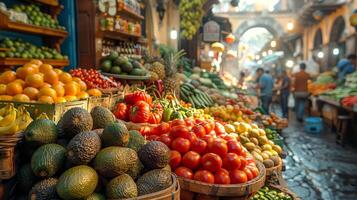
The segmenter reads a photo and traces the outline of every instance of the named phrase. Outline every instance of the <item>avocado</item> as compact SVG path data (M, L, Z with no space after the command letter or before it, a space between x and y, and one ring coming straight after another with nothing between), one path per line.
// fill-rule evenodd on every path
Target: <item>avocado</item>
M129 62L128 58L124 56L119 56L116 60L115 58L114 65L121 66L128 62Z
M126 126L121 122L115 122L110 124L109 124L104 128L103 133L101 138L103 143L103 146L107 147L108 146L120 146L122 147L127 146L127 145L129 141L129 132Z
M85 200L105 200L105 197L103 195L96 193L94 193L84 199Z
M66 150L63 146L56 144L47 144L38 148L34 153L31 158L31 166L33 171L36 176L41 177L51 177L57 173L64 165L65 160L66 156Z
M58 182L58 180L54 178L47 178L49 179L45 179L37 183L32 187L30 192L29 193L29 199L34 200L40 200L59 199L59 198L56 192L56 186Z
M110 73L113 74L120 74L121 72L121 68L118 66L114 66L110 69Z
M93 193L98 183L98 176L95 170L88 166L84 165L80 165L69 169L64 172L60 177L57 185L56 190L58 194L62 199L66 200L79 199L87 197Z
M112 199L122 199L133 198L138 196L138 192L136 184L132 178L127 174L123 174L114 178L107 184L106 189L106 194L107 198Z
M146 144L139 150L138 155L140 159L140 160L147 169L159 169L164 168L167 164L168 166L170 155L170 149L163 143L159 141L151 141Z
M87 110L84 109L79 107L74 107L76 108L72 108L66 112L65 113L58 124L60 129L64 133L66 137L71 138L80 133L85 131L89 131L92 130L93 126L93 120L90 114Z
M101 129L94 129L93 132L95 132L101 139L102 134L104 129L103 128Z
M130 73L130 75L141 76L145 76L146 75L146 71L142 69L138 68L134 68Z
M134 69L143 69L144 68L141 63L135 60L134 60L130 63L132 64Z
M23 192L28 193L32 187L38 180L38 178L33 172L30 164L29 163L22 166L17 173L17 189Z
M93 107L90 113L92 117L93 121L93 129L98 129L102 128L104 129L107 125L112 123L115 121L115 117L114 116L110 110L104 107L100 106Z
M126 62L120 66L123 72L125 72L129 73L133 70L133 66L129 61L127 62Z
M96 171L101 175L108 178L112 178L125 173L137 163L138 157L135 151L131 149L123 147L119 147L111 146L113 147L108 147L101 150L96 156L93 162L93 166Z
M129 141L127 145L127 147L132 149L136 151L137 152L138 152L140 148L144 145L146 141L144 137L143 137L139 131L135 130L130 130L129 133Z
M58 137L56 124L51 120L47 119L37 119L33 121L32 121L27 127L24 132L24 137L26 142L32 143L36 145L41 145L51 143L55 143Z
M144 168L143 164L141 163L140 159L137 159L135 163L134 162L133 167L132 167L125 173L131 176L135 181L142 172L143 172Z
M108 58L112 61L116 60L119 56L118 52L114 51L112 51L112 53L111 51L108 57Z
M148 172L141 176L136 183L138 188L139 196L148 194L160 191L165 189L172 185L172 179L171 172L170 172L166 170L159 169L155 169Z
M88 164L96 155L100 150L101 146L101 141L99 137L96 133L92 131L87 131L89 132L83 132L78 134L70 140L70 141L67 146L67 160L76 165L84 164Z

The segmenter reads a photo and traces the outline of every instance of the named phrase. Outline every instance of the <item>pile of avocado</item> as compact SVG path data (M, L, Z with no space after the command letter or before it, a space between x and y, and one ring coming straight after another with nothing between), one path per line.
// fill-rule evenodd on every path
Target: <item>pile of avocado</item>
M140 62L136 60L129 58L128 57L119 55L117 51L112 51L109 55L103 58L101 62L101 70L102 72L114 74L119 75L123 75L142 76L146 76L147 72Z
M82 108L73 108L67 111L57 124L48 119L35 119L24 132L24 142L19 146L20 156L20 167L16 176L17 181L16 188L16 199L34 199L39 200L60 199L67 200L78 199L89 200L120 199L132 198L164 190L173 184L171 172L169 165L170 150L165 144L158 141L147 142L143 136L137 131L129 131L124 124L116 120L110 110L97 105L90 113Z
M13 40L15 39L6 38L2 40L0 44L0 48L8 48L9 50L5 52L0 52L0 58L13 58L34 59L52 59L59 60L68 59L68 57L61 54L55 49L54 49L47 47L39 47L32 44L28 42L24 42L23 40L19 39Z
M39 26L56 29L65 30L65 27L59 25L59 24L58 20L51 17L52 16L48 14L41 11L39 6L38 6L34 4L25 5L21 4L22 5L15 5L13 8L14 10L18 12L22 12L26 14L28 18L29 23L33 25Z

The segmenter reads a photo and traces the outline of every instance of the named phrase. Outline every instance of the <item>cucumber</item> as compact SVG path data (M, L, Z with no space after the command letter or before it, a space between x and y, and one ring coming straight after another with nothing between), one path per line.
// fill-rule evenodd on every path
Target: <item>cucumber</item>
M189 101L194 109L195 107L196 109L196 106L192 98L192 96L188 96Z
M194 96L196 97L196 98L200 103L203 107L207 107L206 102L202 99L200 94L198 94Z
M192 96L192 99L194 103L196 108L202 108L202 106L200 102L199 103L199 99L198 101L196 96Z
M192 84L188 83L183 84L192 90L196 89L195 88Z
M185 93L186 96L193 94L192 93L190 90L184 87L181 87L181 91L184 93Z
M180 93L180 97L183 101L188 102L189 101L188 98L185 93L181 90Z
M199 94L195 96L198 96L201 101L205 106L206 107L210 105L211 104L207 101L202 93Z
M205 101L207 106L211 106L212 104L209 100L207 94L203 92L201 95L201 98Z

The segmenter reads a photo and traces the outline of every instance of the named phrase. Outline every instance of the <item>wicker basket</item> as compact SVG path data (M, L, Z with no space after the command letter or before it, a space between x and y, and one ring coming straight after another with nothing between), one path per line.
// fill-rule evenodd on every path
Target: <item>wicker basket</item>
M23 136L22 132L18 134L13 135L5 136L7 135L1 136L0 137L0 179L2 180L6 180L12 178L16 173L15 152L15 147L20 140L21 140Z

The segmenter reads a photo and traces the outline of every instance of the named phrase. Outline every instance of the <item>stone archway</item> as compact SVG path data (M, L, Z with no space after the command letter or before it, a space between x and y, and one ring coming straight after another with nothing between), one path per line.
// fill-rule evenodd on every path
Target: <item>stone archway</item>
M316 50L322 47L323 43L323 37L321 28L317 29L319 30L316 30L314 38L313 46L313 50Z
M275 37L280 38L285 34L284 29L279 22L274 19L275 18L267 17L259 17L255 19L251 19L246 21L241 24L240 25L235 32L235 34L238 38L241 36L248 30L255 27L261 27L265 28L271 32Z

